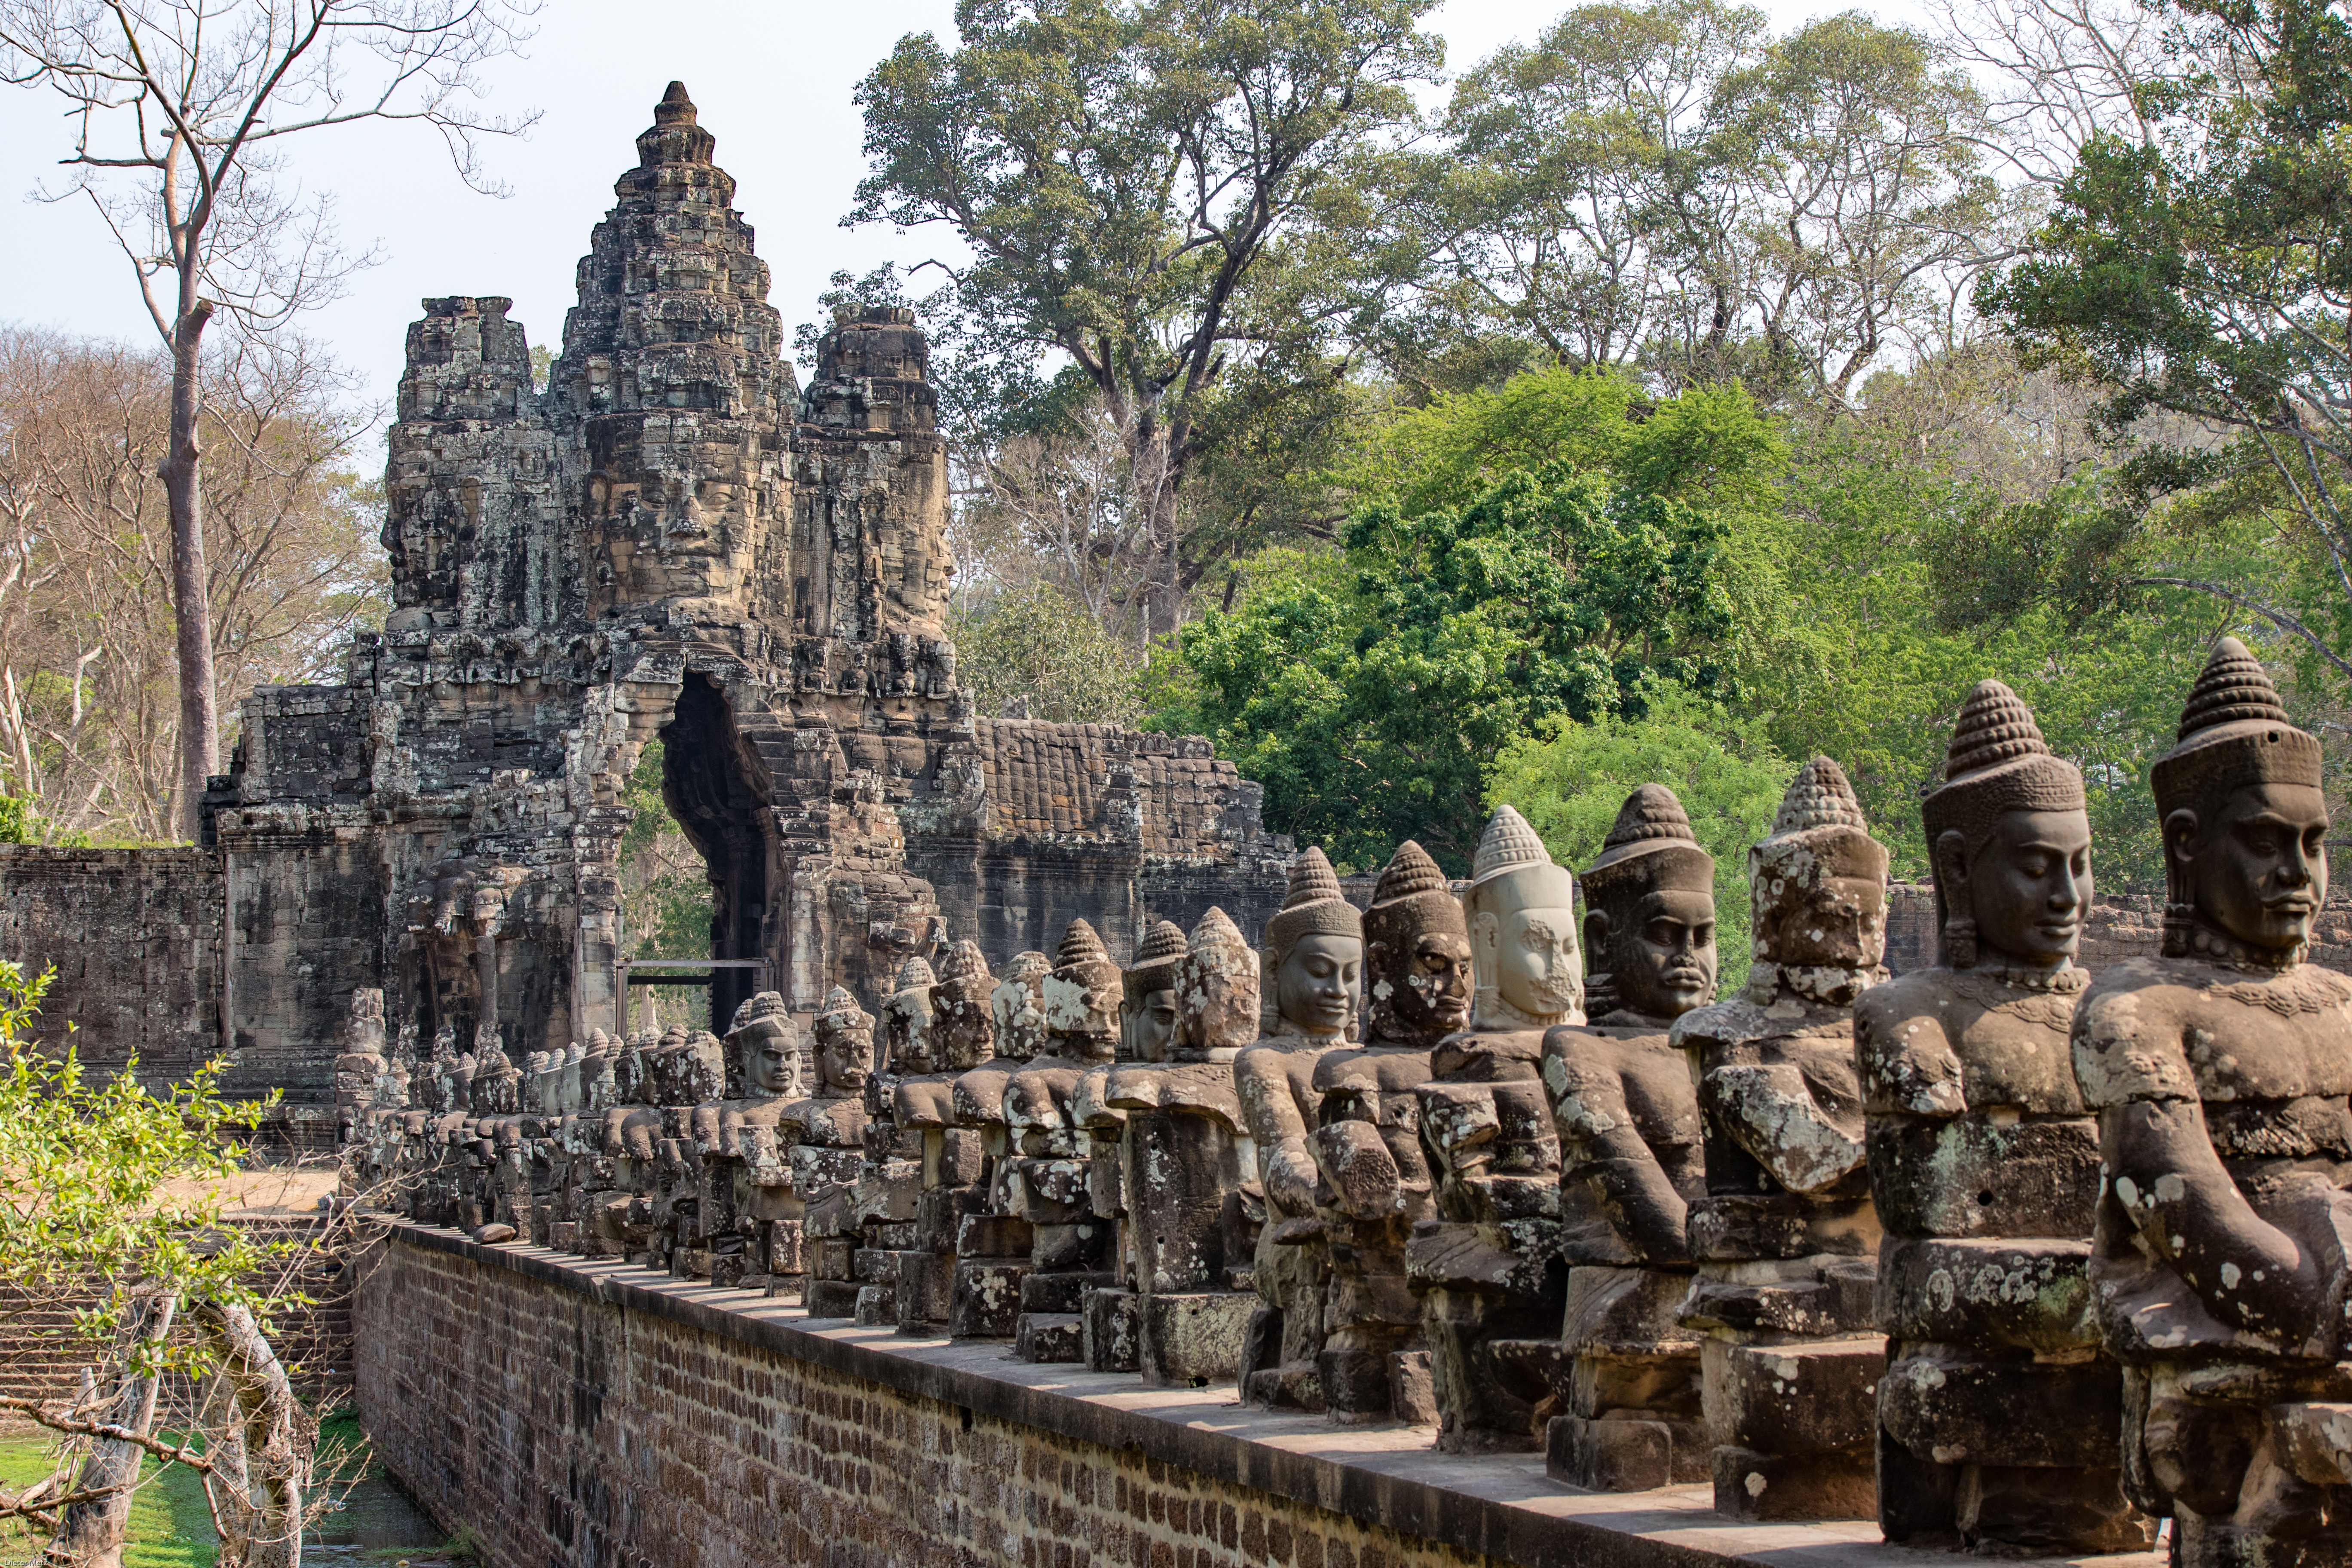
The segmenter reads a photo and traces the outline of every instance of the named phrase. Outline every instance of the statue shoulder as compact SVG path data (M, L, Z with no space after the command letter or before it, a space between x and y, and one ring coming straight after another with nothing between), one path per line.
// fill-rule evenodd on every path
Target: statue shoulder
M2074 1068L2086 1107L2095 1110L2149 1100L2194 1100L2199 1098L2197 1079L2184 1052L2184 1029L2199 1005L2198 991L2179 960L2131 958L2101 973L2084 992L2073 1017L2070 1037Z

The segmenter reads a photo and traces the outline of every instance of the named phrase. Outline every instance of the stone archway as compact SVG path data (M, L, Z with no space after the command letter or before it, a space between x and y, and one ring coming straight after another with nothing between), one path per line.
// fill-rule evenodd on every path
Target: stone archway
M752 752L723 689L700 672L688 670L671 721L662 728L665 799L683 832L707 865L712 897L711 959L771 959L779 866L774 815ZM752 971L717 970L710 980L711 1029L723 1035L737 1008L756 989Z

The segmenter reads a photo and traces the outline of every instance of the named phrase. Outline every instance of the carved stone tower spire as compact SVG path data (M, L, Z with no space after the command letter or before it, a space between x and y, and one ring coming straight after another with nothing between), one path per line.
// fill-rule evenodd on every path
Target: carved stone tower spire
M792 369L781 356L781 317L767 302L769 269L754 254L752 230L732 205L735 180L711 162L716 139L702 127L682 84L672 82L637 142L641 163L615 182L616 204L595 229L578 272L579 304L566 316L562 353L551 374L550 409L566 439L559 459L592 613L661 623L682 612L707 625L782 616L782 605L761 604L759 564L782 565L782 540L770 531L789 508L787 437L797 394Z

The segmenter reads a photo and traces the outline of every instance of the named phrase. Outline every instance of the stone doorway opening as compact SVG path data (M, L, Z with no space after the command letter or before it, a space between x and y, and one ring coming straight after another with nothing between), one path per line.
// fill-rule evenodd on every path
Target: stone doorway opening
M749 747L719 688L699 673L688 672L671 722L662 728L662 796L685 837L704 862L709 893L708 958L725 960L755 960L768 957L765 936L771 906L774 826L767 791L757 783ZM753 970L720 969L710 972L709 1000L711 1031L723 1035L737 1008L757 988ZM696 956L678 952L662 956Z

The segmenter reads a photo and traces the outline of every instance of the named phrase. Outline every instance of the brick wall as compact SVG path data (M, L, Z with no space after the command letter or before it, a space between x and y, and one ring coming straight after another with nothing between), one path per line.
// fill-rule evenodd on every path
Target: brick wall
M1929 1568L1948 1557L1885 1546L1874 1521L1752 1526L1714 1513L1706 1486L1629 1497L1581 1492L1548 1481L1539 1455L1441 1456L1428 1428L1347 1426L1238 1406L1232 1387L1146 1389L1137 1378L1009 1360L1002 1343L914 1341L835 1321L816 1321L763 1297L521 1246L479 1247L457 1233L396 1222L358 1281L355 1310L357 1392L363 1423L390 1469L446 1529L472 1528L497 1568L747 1568L754 1563L887 1568L1690 1568L1762 1561L1781 1568ZM2104 1568L2158 1568L2153 1553L2101 1559Z

